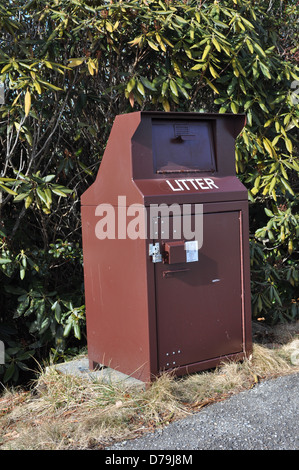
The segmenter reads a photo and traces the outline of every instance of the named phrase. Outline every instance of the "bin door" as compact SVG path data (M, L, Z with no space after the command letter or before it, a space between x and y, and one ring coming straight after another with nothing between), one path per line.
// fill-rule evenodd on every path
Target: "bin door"
M229 212L209 213L203 215L203 242L197 253L185 251L185 259L179 246L184 244L184 240L171 239L171 228L175 226L175 216L171 217L169 239L165 240L159 236L159 243L171 254L168 258L163 252L164 262L155 263L156 303L158 351L159 370L179 367L243 351L242 325L241 244L240 211ZM156 228L162 219L156 219L152 221Z

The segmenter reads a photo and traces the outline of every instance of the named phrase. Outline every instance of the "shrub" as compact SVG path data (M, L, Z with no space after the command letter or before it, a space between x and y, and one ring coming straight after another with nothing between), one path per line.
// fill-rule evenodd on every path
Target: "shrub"
M135 0L131 1L79 0L38 0L7 2L0 0L1 25L0 80L5 86L5 102L0 109L1 169L0 188L2 192L0 243L1 338L8 344L4 380L18 379L18 369L23 369L32 355L38 358L46 357L52 349L57 357L68 349L84 345L84 297L82 265L79 197L95 178L115 115L141 109L158 110L246 113L247 123L236 143L236 170L249 191L250 211L253 315L273 321L298 318L298 300L295 293L298 285L297 255L298 215L298 74L296 40L298 33L298 6L296 0L285 3L242 0L206 1L187 0L181 1Z

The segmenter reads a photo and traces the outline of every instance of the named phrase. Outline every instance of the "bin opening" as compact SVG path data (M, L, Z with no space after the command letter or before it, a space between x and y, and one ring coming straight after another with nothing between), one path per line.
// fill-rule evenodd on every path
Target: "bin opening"
M212 125L213 121L169 121L154 119L152 128L154 169L157 174L178 173L215 172L216 170L214 146L214 135Z

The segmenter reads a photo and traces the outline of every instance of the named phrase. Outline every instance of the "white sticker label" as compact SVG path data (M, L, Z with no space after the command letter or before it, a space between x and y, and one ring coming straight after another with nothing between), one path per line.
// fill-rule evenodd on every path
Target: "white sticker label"
M186 258L186 262L194 262L198 261L198 241L196 240L194 241L185 242Z

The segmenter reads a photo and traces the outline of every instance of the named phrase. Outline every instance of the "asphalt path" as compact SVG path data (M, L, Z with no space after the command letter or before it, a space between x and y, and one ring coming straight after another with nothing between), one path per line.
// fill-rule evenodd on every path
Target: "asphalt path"
M142 437L117 443L105 450L116 450L114 451L149 450L153 451L164 450L180 451L215 450L299 450L299 374L297 373L261 382L251 389L233 396L224 401L212 404L191 416L172 423L166 427L146 434Z

